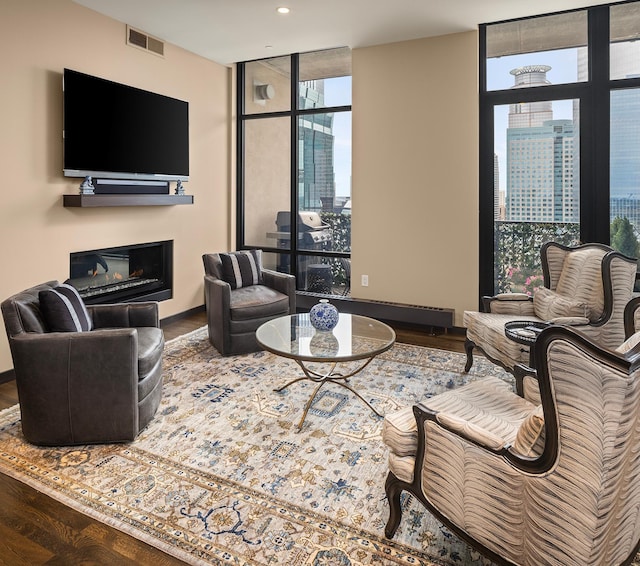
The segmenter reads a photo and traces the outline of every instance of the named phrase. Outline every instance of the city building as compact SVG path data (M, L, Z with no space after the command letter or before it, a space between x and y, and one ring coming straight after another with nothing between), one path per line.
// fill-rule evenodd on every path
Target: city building
M579 199L574 182L574 129L572 120L554 120L551 101L510 104L508 119L507 141L506 220L511 221L538 222L577 222L579 218ZM515 80L514 89L549 84L545 74L552 68L546 65L531 65L512 70Z
M329 113L304 115L300 120L299 131L300 152L299 156L300 168L298 172L299 202L299 209L309 211L333 211L335 196L333 114ZM324 107L324 80L313 80L300 83L300 109Z

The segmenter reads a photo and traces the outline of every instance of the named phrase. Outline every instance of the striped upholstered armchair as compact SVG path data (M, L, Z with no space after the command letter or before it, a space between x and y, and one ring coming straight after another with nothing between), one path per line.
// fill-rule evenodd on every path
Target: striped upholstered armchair
M518 293L509 293L483 298L484 312L465 311L463 321L466 331L465 349L467 356L465 371L469 371L473 363L473 349L477 347L492 361L512 372L517 364L529 364L529 348L506 337L504 324L514 321L551 322L572 326L602 347L615 348L625 340L624 310L632 295L636 271L636 260L625 256L605 245L594 243L571 247L548 241L541 248L541 261L544 279L544 286L536 290L533 297Z
M392 539L402 520L401 492L410 492L456 534L496 563L525 566L556 564L566 566L611 566L630 563L640 546L640 348L640 334L635 334L616 351L599 347L569 327L552 325L541 332L534 353L537 372L530 370L540 383L541 405L535 405L514 393L510 385L495 377L482 379L436 396L423 403L385 416L383 438L389 449L389 470L385 488L391 512L385 534Z

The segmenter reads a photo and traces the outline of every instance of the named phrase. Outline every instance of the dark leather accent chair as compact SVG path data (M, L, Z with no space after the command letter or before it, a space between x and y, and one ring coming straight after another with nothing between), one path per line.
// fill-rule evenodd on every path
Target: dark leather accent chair
M252 285L235 289L222 278L222 261L218 253L203 254L205 297L209 338L212 345L223 355L243 354L261 350L256 340L255 333L259 326L273 318L296 313L295 276L262 268L263 285Z
M22 432L31 444L48 446L94 444L132 441L152 419L160 403L163 383L162 358L165 337L159 326L158 304L154 302L144 302L87 306L94 329L84 332L49 332L39 304L39 291L59 286L58 281L49 281L16 294L2 302L1 307L13 361L21 413Z

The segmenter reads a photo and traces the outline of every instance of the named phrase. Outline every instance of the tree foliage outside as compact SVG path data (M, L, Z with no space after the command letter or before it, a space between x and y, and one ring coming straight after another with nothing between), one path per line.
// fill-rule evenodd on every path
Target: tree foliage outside
M326 212L322 211L320 215L322 222L329 225L333 231L332 251L346 252L350 252L351 248L351 216L344 214L332 212Z
M634 231L633 226L627 217L615 217L611 224L610 231L610 237L611 247L629 257L638 258L640 255L640 245Z
M322 211L320 215L322 222L331 226L333 237L331 251L347 252L351 252L351 216L346 214ZM330 264L334 285L345 285L347 282L347 277L344 269L341 263L335 258L329 258L324 261Z

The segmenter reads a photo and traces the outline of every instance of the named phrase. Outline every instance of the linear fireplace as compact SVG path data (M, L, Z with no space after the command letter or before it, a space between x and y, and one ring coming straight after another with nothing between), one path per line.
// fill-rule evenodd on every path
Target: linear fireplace
M98 304L149 300L162 301L172 297L173 270L173 240L99 249L70 253L70 277L66 282L74 286L87 304Z

